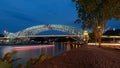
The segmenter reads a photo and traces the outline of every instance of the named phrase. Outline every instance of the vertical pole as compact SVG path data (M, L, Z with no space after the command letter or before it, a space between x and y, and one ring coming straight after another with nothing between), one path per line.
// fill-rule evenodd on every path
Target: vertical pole
M115 38L113 36L113 41L115 44ZM114 34L115 32L115 28L113 28Z
M88 31L84 31L83 36L84 34L84 40L83 38L85 45L88 45Z

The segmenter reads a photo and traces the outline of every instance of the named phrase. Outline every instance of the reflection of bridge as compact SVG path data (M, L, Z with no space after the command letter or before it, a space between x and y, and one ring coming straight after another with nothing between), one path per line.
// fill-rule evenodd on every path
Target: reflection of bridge
M64 25L54 24L46 24L48 25L43 25L33 26L29 28L25 28L27 29L14 33L12 33L5 31L4 30L5 36L5 37L13 39L15 38L28 37L49 37L47 36L52 37L59 37L57 36L62 37L69 36L77 40L78 41L82 40L83 38L83 31L80 29L73 27ZM39 33L44 31L48 31L49 30L55 30L64 32L68 32L70 34L68 35L36 35Z

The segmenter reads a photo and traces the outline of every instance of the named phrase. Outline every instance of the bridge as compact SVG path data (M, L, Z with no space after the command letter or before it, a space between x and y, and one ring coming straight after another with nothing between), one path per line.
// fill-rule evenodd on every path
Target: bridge
M47 24L45 25L39 25L30 27L23 30L19 31L15 33L4 31L5 37L8 38L12 39L16 38L29 37L59 37L57 36L62 37L68 36L78 41L84 40L83 39L84 35L83 37L83 30L70 26L63 25L57 24ZM63 32L67 32L70 34L68 35L36 35L39 33L44 31L48 31L49 30L55 30Z
M17 36L17 38L21 38L28 37L77 37L79 35L32 35L30 36Z

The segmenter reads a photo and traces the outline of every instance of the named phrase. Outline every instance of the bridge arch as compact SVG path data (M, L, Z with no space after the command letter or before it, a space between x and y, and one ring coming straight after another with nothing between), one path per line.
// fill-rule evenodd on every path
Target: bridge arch
M35 35L41 32L51 30L55 30L65 32L71 33L69 34L79 35L79 36L83 34L83 31L74 27L64 25L54 24L48 24L46 25L40 25L34 26L27 28L24 30L17 32L17 36L28 36Z
M82 39L83 41L83 31L80 29L70 26L63 25L57 24L49 24L45 25L39 25L30 27L23 30L15 33L11 33L6 31L4 31L6 37L9 38L13 39L17 37L22 37L20 36L25 37L32 36L44 31L53 30L62 31L63 32L67 32L71 34L76 35L75 37L71 37L74 39L80 42Z

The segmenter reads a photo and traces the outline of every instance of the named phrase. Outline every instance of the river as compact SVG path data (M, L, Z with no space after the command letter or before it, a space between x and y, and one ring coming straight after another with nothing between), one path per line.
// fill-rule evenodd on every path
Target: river
M53 57L57 55L66 51L68 51L74 48L75 48L79 47L76 45L65 43L67 44L63 43L58 43L60 44L47 45L49 44L43 45L44 44L38 45L6 45L8 46L4 45L1 45L0 48L0 58L3 58L6 53L13 51L17 51L17 52L13 57L12 55L12 59L19 58L23 58L19 60L14 62L13 65L15 67L19 64L21 64L25 66L27 61L31 58L37 58L42 54L44 54L49 55Z

